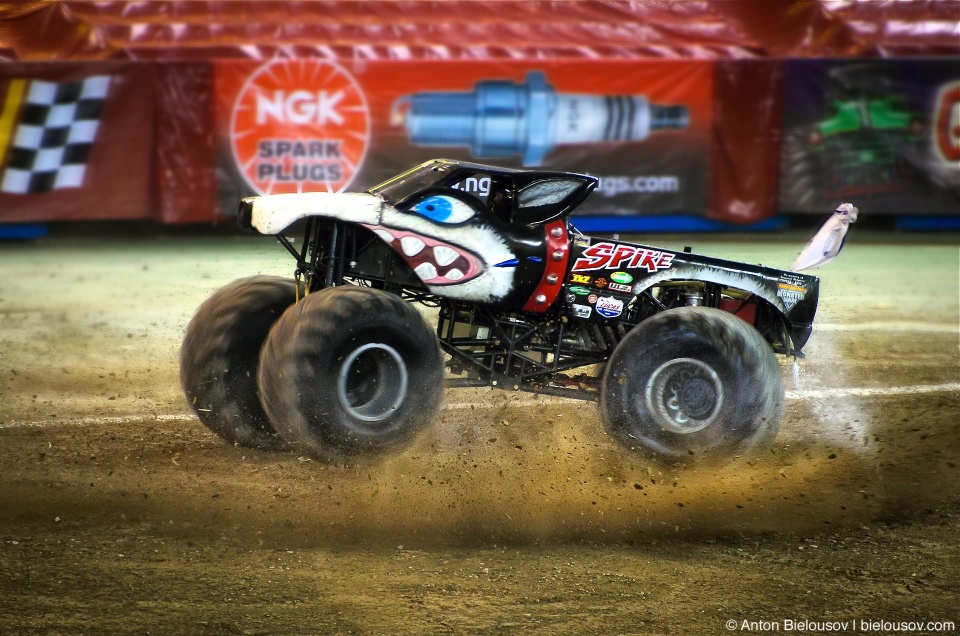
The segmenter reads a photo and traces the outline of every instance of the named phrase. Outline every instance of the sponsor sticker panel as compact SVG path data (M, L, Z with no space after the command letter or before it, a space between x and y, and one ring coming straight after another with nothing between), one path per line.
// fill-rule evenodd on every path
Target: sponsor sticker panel
M588 305L577 304L573 304L572 307L574 315L578 318L588 318L592 315L593 311L592 307Z
M595 307L598 314L606 318L615 318L621 316L624 306L624 301L618 298L611 296L604 296L597 299Z
M784 304L785 308L789 311L807 294L808 290L802 277L791 273L785 273L780 276L777 287L777 296L781 299Z

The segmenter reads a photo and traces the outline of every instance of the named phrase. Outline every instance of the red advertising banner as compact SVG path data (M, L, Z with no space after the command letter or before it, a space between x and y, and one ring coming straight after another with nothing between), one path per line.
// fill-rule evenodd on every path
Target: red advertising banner
M305 189L362 190L424 160L443 156L515 167L544 167L592 173L604 183L579 211L624 228L628 216L701 216L744 225L780 213L823 213L841 196L858 195L870 210L897 214L958 213L957 118L958 0L879 2L729 0L722 2L646 2L532 3L515 0L448 3L379 1L347 3L292 0L200 2L181 0L158 2L79 0L8 3L0 23L0 218L0 222L148 217L164 222L215 222L248 193ZM870 115L852 127L836 123L851 116L854 105ZM885 67L881 73L858 71L869 60ZM875 124L877 108L892 116ZM910 112L907 127L892 124Z
M283 59L264 62L214 61L221 211L234 208L239 197L254 193L363 190L429 158L445 157L512 167L542 167L588 173L601 179L600 191L583 206L581 213L606 215L705 214L709 205L710 153L714 73L712 62L647 60L401 61L375 60L340 63L319 59Z
M83 64L0 64L0 218L0 222L81 219L135 218L150 217L154 198L152 190L154 66L125 63Z
M782 71L780 62L765 60L725 60L716 62L716 93L714 103L713 141L711 149L711 202L708 216L714 220L742 224L763 220L776 215L779 177Z
M217 220L217 190L213 76L211 64L205 62L157 63L155 136L157 220L166 223L209 222Z

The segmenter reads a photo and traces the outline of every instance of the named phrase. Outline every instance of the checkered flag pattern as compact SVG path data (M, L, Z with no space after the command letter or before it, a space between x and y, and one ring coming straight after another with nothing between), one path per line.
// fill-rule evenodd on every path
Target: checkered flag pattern
M35 80L31 82L10 152L0 191L15 194L32 194L67 188L76 188L82 185L88 156L97 131L110 80L110 76L92 76L78 82L56 83Z

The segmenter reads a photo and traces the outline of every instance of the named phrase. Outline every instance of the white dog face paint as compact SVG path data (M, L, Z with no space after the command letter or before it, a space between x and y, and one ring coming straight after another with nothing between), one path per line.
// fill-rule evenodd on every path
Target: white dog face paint
M493 227L479 219L473 207L457 198L444 195L433 195L421 201L408 211L401 211L389 206L384 206L380 225L365 225L403 257L423 283L434 293L464 300L491 302L503 299L513 288L516 257L510 250L507 242Z

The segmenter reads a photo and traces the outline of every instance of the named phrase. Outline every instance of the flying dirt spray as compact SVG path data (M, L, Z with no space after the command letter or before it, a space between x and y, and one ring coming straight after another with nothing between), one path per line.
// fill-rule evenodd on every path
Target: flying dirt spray
M545 157L556 146L602 143L640 142L657 130L687 128L689 117L687 107L680 105L667 106L652 104L642 95L589 95L558 93L547 82L542 71L529 72L525 84L502 80L479 81L472 92L424 92L400 98L394 103L391 120L394 125L404 124L411 143L419 146L448 147L467 146L475 158L501 158L520 155L524 166L542 165Z

